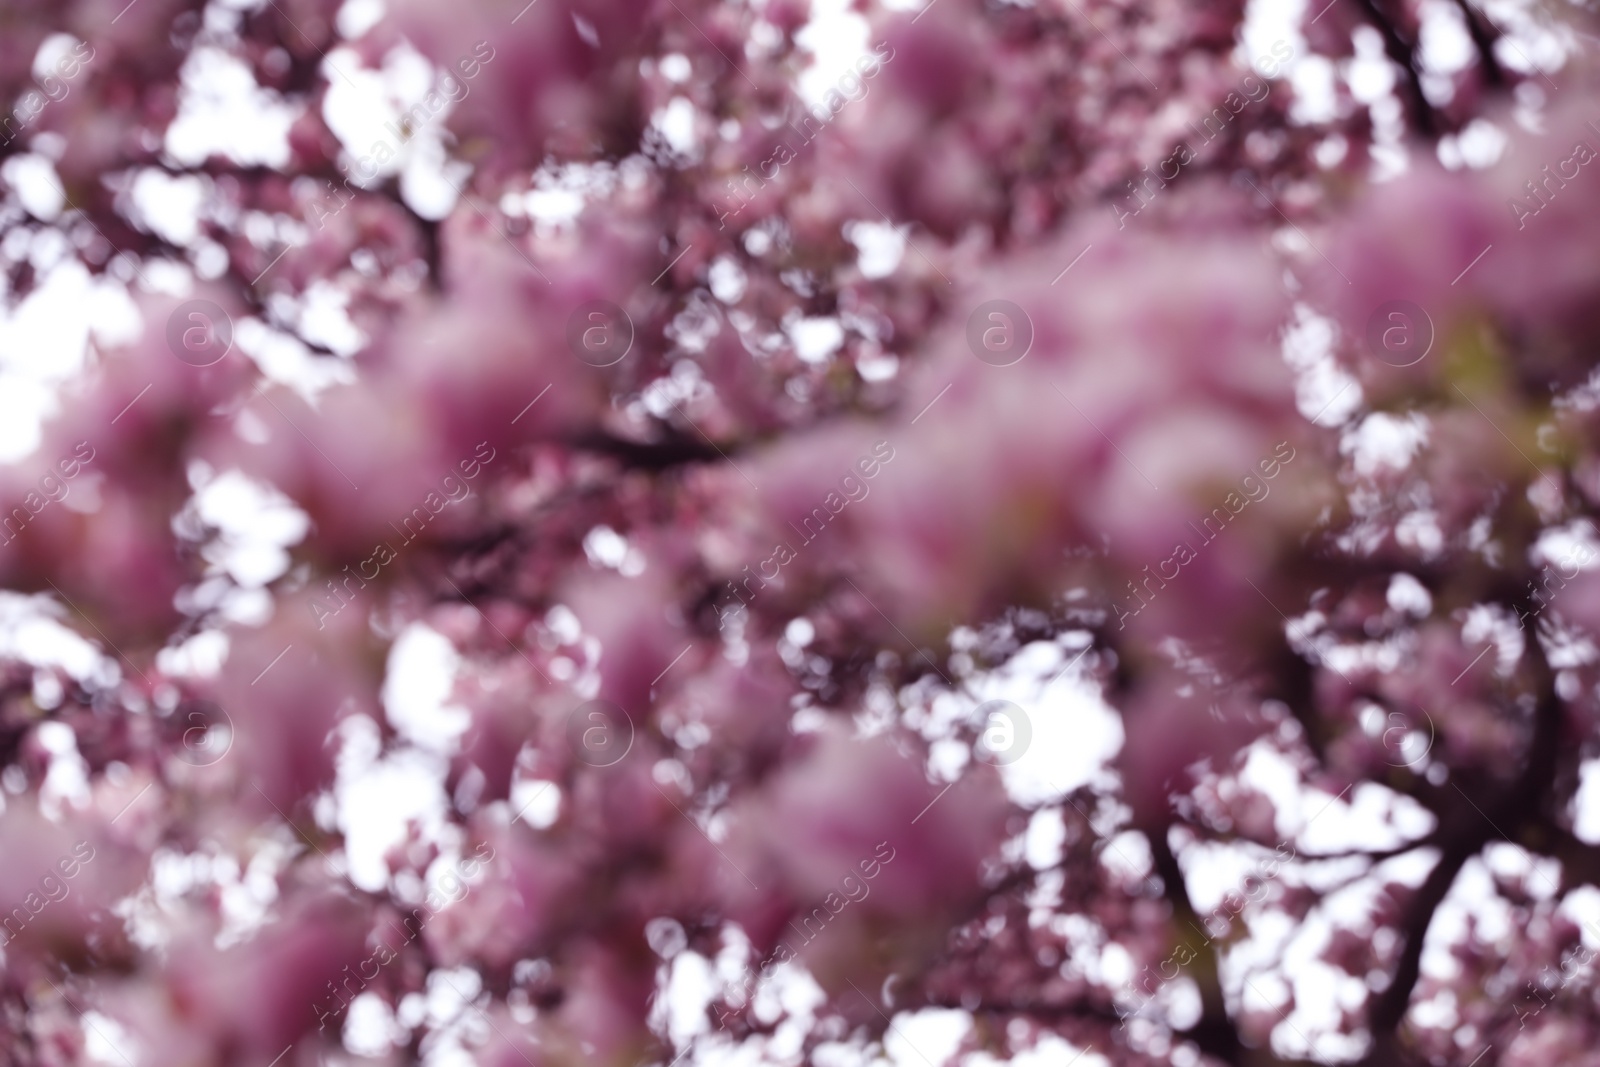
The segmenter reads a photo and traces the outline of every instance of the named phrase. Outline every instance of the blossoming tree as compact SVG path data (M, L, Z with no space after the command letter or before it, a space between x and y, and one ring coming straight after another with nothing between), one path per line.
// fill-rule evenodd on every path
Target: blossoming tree
M0 7L7 368L44 332L83 354L40 395L41 432L0 476L4 644L0 646L0 1047L15 1064L770 1063L1574 1064L1596 1062L1600 860L1583 782L1600 750L1596 344L1600 344L1600 91L1579 6L1342 0L1295 9L1102 0L856 6L842 51L798 1L11 0Z

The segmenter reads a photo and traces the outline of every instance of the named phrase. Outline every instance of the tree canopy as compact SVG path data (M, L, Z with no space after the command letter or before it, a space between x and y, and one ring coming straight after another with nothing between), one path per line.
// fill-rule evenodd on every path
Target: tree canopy
M1600 946L1600 377L1600 84L1592 3L1383 0L1182 4L1162 0L807 4L792 0L3 0L0 4L0 413L0 923L0 1048L7 1063L284 1067L319 1064L736 1065L1600 1065L1594 953Z

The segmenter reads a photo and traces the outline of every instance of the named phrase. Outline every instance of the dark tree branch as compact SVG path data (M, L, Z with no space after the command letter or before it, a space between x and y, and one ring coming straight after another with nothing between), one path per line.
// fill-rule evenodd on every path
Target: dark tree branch
M1200 953L1191 975L1199 989L1202 1003L1200 1019L1183 1034L1206 1054L1231 1064L1238 1063L1244 1047L1234 1021L1229 1014L1222 992L1216 956L1211 953ZM1189 895L1179 862L1167 839L1167 826L1148 834L1156 873L1161 878L1166 896L1173 909L1172 923L1177 930L1194 925L1197 915Z
M1383 37L1386 55L1404 71L1412 119L1416 129L1428 139L1436 138L1440 132L1438 119L1423 91L1416 47L1401 35L1395 22L1381 9L1377 0L1357 0L1367 18Z
M1435 832L1421 838L1406 842L1391 848L1378 850L1359 848L1353 848L1337 852L1316 854L1296 852L1293 859L1306 862L1323 862L1353 859L1366 859L1376 864L1437 843ZM1273 846L1239 834L1221 835L1209 835L1208 840L1218 843L1239 843L1253 845L1270 851Z
M1442 818L1439 835L1442 839L1440 861L1407 904L1400 926L1403 946L1392 982L1372 1003L1368 1017L1374 1043L1363 1063L1374 1066L1394 1062L1401 1054L1399 1029L1406 1015L1419 974L1422 949L1435 912L1448 893L1463 866L1488 843L1510 837L1505 827L1521 828L1530 814L1541 809L1549 786L1555 779L1561 742L1562 708L1554 687L1554 678L1536 633L1527 642L1527 659L1537 700L1527 761L1518 779L1496 797L1480 806L1462 789L1466 807L1454 807L1448 829ZM1534 606L1523 593L1510 606L1521 615L1533 611Z
M1122 1020L1112 1008L1086 998L1065 1002L1034 1000L1021 1000L1001 1001L982 999L975 1004L955 998L931 998L924 1002L927 1007L967 1011L996 1016L1024 1016L1033 1020L1057 1025L1077 1021L1119 1026Z
M1532 851L1557 859L1561 863L1564 886L1589 885L1600 887L1600 848L1587 844L1565 829L1550 822L1545 822L1539 826L1539 835L1542 839Z
M741 450L735 444L720 448L712 444L685 437L671 437L659 442L637 442L595 430L573 437L568 443L574 448L607 456L618 461L630 469L654 473L687 464L720 462Z
M1494 88L1504 88L1507 83L1505 72L1494 53L1495 38L1486 26L1487 19L1479 14L1469 0L1456 0L1466 24L1470 36L1473 41L1483 68L1485 83Z

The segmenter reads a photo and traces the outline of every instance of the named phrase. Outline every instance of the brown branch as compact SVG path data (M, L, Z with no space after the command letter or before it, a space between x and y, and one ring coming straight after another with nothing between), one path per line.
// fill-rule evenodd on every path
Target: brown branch
M596 430L577 435L568 442L571 447L608 456L630 469L654 473L688 464L721 462L741 450L731 443L721 448L706 442L679 436L670 437L658 442L640 442L618 437Z
M1374 1044L1362 1064L1375 1065L1391 1063L1403 1055L1398 1034L1419 976L1422 947L1436 910L1450 890L1464 864L1490 842L1510 837L1505 827L1522 828L1530 811L1542 807L1546 791L1554 780L1560 751L1562 708L1554 688L1554 678L1536 632L1527 643L1528 662L1538 700L1534 715L1534 731L1526 763L1516 781L1487 803L1479 805L1462 789L1464 803L1451 810L1448 830L1442 817L1438 833L1442 840L1440 860L1414 896L1408 901L1400 926L1404 945L1391 983L1369 1008L1369 1023ZM1521 615L1534 609L1525 593L1514 600L1512 607Z
M922 1003L927 1007L968 1011L974 1015L983 1014L998 1016L1024 1016L1037 1021L1059 1024L1074 1021L1092 1022L1114 1026L1121 1025L1122 1019L1113 1008L1086 998L1069 1001L1019 1000L1000 1001L982 998L976 1004L956 998L928 998Z
M1221 988L1218 962L1213 954L1204 953L1197 957L1197 965L1191 973L1201 995L1201 1017L1181 1035L1192 1041L1206 1054L1228 1063L1238 1063L1244 1048L1236 1024L1228 1012ZM1198 915L1189 896L1181 868L1167 838L1167 826L1148 833L1155 869L1162 881L1167 898L1173 909L1172 923L1181 930L1180 924L1193 925Z
M1469 0L1455 0L1460 9L1484 70L1485 83L1494 88L1503 88L1507 82L1505 72L1494 53L1495 38L1484 25L1487 17L1481 17Z
M1532 843L1530 851L1557 859L1560 864L1564 886L1589 885L1600 887L1600 850L1582 841L1565 828L1546 822L1539 826L1538 833L1544 840Z
M1336 852L1314 854L1296 851L1291 860L1309 862L1322 862L1352 859L1366 859L1376 864L1422 848L1438 844L1436 831L1421 837L1387 849L1373 849L1356 847ZM1206 836L1209 842L1217 844L1246 844L1270 851L1276 846L1242 834L1213 834Z
M1368 20L1382 35L1387 56L1404 71L1414 127L1427 138L1432 139L1439 135L1439 121L1423 91L1415 47L1402 36L1394 22L1380 8L1377 0L1357 0Z

